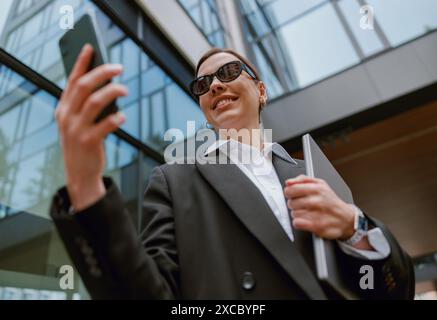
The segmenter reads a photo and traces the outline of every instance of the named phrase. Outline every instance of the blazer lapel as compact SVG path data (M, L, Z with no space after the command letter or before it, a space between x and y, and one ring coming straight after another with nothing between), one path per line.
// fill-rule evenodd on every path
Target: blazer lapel
M325 295L294 244L289 239L285 232L279 223L259 190L241 170L234 164L208 164L204 165L196 162L196 166L202 175L220 195L224 200L232 209L236 215L247 228L265 247L294 280L307 294L311 299L326 299ZM284 172L290 172L290 177L303 173L302 167L294 168L289 164L283 160L286 165L280 164L280 170Z

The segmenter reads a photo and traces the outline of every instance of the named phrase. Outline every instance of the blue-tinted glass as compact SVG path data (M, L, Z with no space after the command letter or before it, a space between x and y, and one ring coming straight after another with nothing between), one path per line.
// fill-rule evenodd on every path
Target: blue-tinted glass
M437 28L437 1L433 0L397 1L399 0L388 0L380 1L370 0L366 2L374 8L375 18L380 24L392 46L396 46Z
M27 123L26 131L26 135L30 134L35 131L48 125L54 121L54 110L57 100L53 97L45 92L41 91L36 94L32 96L31 101L29 115L29 119Z
M263 9L269 18L271 24L275 27L296 17L297 16L302 14L314 7L318 5L327 1L328 0L311 0L299 1L281 0L277 0L264 7Z
M347 34L332 5L332 1L324 0L313 0L309 1L299 0L294 1L282 0L239 0L241 11L246 15L243 22L245 37L250 44L256 57L256 62L269 86L274 93L279 92L278 88L282 86L286 92L308 85L360 62L360 58L357 51L353 46L351 37L355 38L364 56L370 56L385 49L381 34L377 34L375 30L361 30L360 25L361 15L359 11L361 2L357 0L339 0L338 5L352 34ZM435 29L437 25L437 2L432 0L406 1L389 0L387 1L371 0L366 2L374 7L375 18L393 47Z
M119 186L121 181L123 172L123 168L131 164L137 160L138 156L138 150L134 148L128 144L124 141L114 135L110 135L105 141L106 159L106 167L105 174L113 177Z
M118 44L114 46L110 49L110 55L109 57L112 63L116 63L121 64L122 62L121 52L122 50L121 46Z
M195 23L210 43L216 47L224 47L224 36L220 37L213 35L213 33L218 31L224 35L224 31L221 23L217 5L216 0L200 0L194 1L178 0L179 2L184 8L194 21Z
M168 86L166 91L167 97L167 106L168 120L170 128L176 128L180 129L184 132L186 132L187 121L195 121L196 125L196 130L200 129L205 123L205 119L203 113L200 109L187 94L183 91L176 85L172 84L173 85ZM187 135L185 138L189 138Z
M21 109L21 105L17 105L1 114L0 119L0 133L2 136L2 141L4 146L10 146L14 140L15 135L17 128Z
M252 12L259 10L259 8L255 0L240 0L241 8L242 8L242 12L247 15L251 13Z
M139 92L139 81L138 77L131 78L128 82L124 82L123 85L127 87L128 89L129 94L126 96L118 98L117 103L117 104L122 110L125 106L129 105L135 101L139 99L140 90Z
M152 136L148 138L154 146L161 147L164 143L163 138L163 134L168 128L167 124L168 122L168 113L165 107L164 96L164 92L161 91L152 95L150 108L151 114L151 119L152 119L151 123L153 126L151 132Z
M153 125L151 122L152 121L151 114L150 102L150 97L147 97L142 99L141 104L141 114L142 120L141 118L142 127L142 131L141 140L145 141L146 142L149 138L151 135L151 133Z
M141 54L141 69L142 71L146 70L152 66L153 65L153 61L145 54Z
M140 70L139 66L140 60L140 50L138 46L130 39L125 39L122 44L122 59L121 63L123 64L124 70L122 76L123 81L126 81L130 79L135 76L137 76Z
M20 161L15 179L15 183L11 199L8 205L20 210L27 210L40 200L38 195L39 191L38 186L40 185L42 178L42 170L44 166L45 158L45 151L42 151L24 160Z
M209 5L206 1L202 1L201 4L201 6L202 16L205 17L202 27L203 32L206 34L210 34L212 30L211 21L212 14L211 14L209 9Z
M21 41L20 44L24 44L30 41L35 39L35 37L39 34L43 20L43 11L40 11L39 13L34 16L28 21L26 23L23 28L24 32L23 30Z
M265 16L261 11L258 10L251 13L247 16L247 21L251 26L252 33L253 37L260 37L272 31L272 30Z
M118 99L117 104L127 115L127 121L122 128L135 137L140 139L139 124L139 101L144 97L151 97L153 113L153 120L160 119L157 126L155 123L152 127L153 137L157 138L159 132L161 139L168 125L168 120L161 125L160 120L167 119L166 110L168 104L165 95L167 86L172 85L173 82L162 69L158 66L130 39L115 25L89 0L57 0L51 2L15 29L9 29L9 25L4 28L4 36L0 38L0 45L8 41L11 53L24 63L28 65L61 87L65 87L66 79L58 48L58 40L66 32L59 27L59 10L62 5L70 5L75 8L74 15L76 21L88 10L95 10L99 26L108 49L110 62L123 64L124 68L123 74L113 80L127 86L129 90L129 95ZM224 47L224 40L221 34L219 21L215 11L216 2L212 0L185 2L193 8L198 7L201 2L205 12L213 18L208 21L212 40ZM14 87L9 80L10 76L4 74L3 78L9 81L0 81L0 92L6 93ZM24 33L29 31L31 26L36 26L40 32L29 41L23 43ZM24 115L18 123L27 130L39 130L42 122L30 122L30 126L25 125ZM24 130L20 128L18 136L24 134ZM18 0L16 5L21 5L22 0ZM186 93L184 99L191 100ZM141 125L148 128L149 123ZM32 110L26 105L27 110ZM182 95L183 91L179 89Z
M202 25L202 18L201 9L200 5L189 10L190 15L194 21L197 25Z
M124 130L131 135L139 138L139 101L135 101L134 103L130 105L123 109L123 112L126 116L126 121L122 128Z
M57 41L49 40L49 41L45 43L44 48L42 51L41 59L38 68L41 70L45 70L57 62L57 56L52 53L58 50L58 45Z
M281 39L284 43L290 57L293 62L295 72L300 86L305 86L359 62L359 59L342 26L331 4L330 3L298 20L281 28L279 32Z
M81 283L79 275L75 275L75 290L62 291L59 287L59 280L53 268L62 265L71 263L58 237L48 216L49 208L53 195L58 188L65 184L64 167L59 143L58 130L53 118L56 103L56 99L47 93L40 90L6 67L0 66L0 86L7 84L9 90L2 90L0 97L0 227L4 217L8 218L8 226L15 226L9 230L2 229L2 249L7 248L10 253L8 257L0 256L0 279L10 278L7 293L4 288L4 280L0 285L0 299L26 299L30 297L66 299L71 299L73 293L80 293L82 299L88 296ZM113 177L126 197L126 205L135 215L138 194L135 181L138 164L138 150L111 134L105 141L108 166L105 171L105 175ZM131 119L139 120L135 113L139 106L129 106L126 111ZM22 249L29 247L29 252ZM20 279L19 283L13 279ZM16 251L15 246L21 249ZM5 261L7 266L5 271Z
M280 83L272 69L271 63L266 61L266 57L261 51L258 45L254 45L253 48L256 58L257 64L260 70L261 76L266 85L269 97L273 98L278 96L284 93L284 89Z
M371 55L379 51L385 49L375 30L365 29L360 28L360 21L361 17L360 10L360 6L356 0L341 0L339 4L344 16L346 19L365 56Z
M165 74L157 65L142 73L142 95L148 95L164 87L165 83L165 79L166 75Z

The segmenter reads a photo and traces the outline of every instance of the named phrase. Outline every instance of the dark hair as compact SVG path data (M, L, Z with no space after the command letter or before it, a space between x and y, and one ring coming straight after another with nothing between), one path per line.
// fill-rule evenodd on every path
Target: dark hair
M212 48L212 49L206 52L200 59L197 64L196 70L195 73L195 77L197 77L198 72L201 66L207 59L216 54L221 53L227 53L235 56L236 57L250 68L253 72L256 78L256 80L261 80L260 74L253 64L247 59L233 50L231 49Z
M256 68L249 60L238 53L231 49L212 48L203 55L200 59L197 64L195 73L194 77L196 78L198 74L198 72L201 66L207 59L216 54L221 53L227 53L235 56L236 57L246 65L254 74L257 82L262 80L261 79L260 74ZM259 109L259 120L261 119L260 114L264 106L260 104Z

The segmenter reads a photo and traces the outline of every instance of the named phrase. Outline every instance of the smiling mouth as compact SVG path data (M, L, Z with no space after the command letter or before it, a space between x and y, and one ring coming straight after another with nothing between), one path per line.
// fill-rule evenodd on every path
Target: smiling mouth
M237 100L239 99L237 98L227 98L229 99L224 99L219 101L213 108L212 110L215 110L220 109Z

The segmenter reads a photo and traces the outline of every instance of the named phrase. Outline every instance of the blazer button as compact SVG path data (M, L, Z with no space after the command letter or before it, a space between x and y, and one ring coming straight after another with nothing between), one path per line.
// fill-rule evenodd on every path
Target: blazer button
M100 278L102 276L102 272L100 268L94 266L90 268L89 271L92 276L96 278Z
M255 286L256 282L254 276L251 272L245 272L243 275L242 285L243 289L247 290L248 291L252 290Z
M94 252L92 248L88 245L85 242L81 247L81 252L86 256L90 256L94 254Z
M97 264L97 260L92 256L86 256L85 260L88 265L91 266L96 266Z

